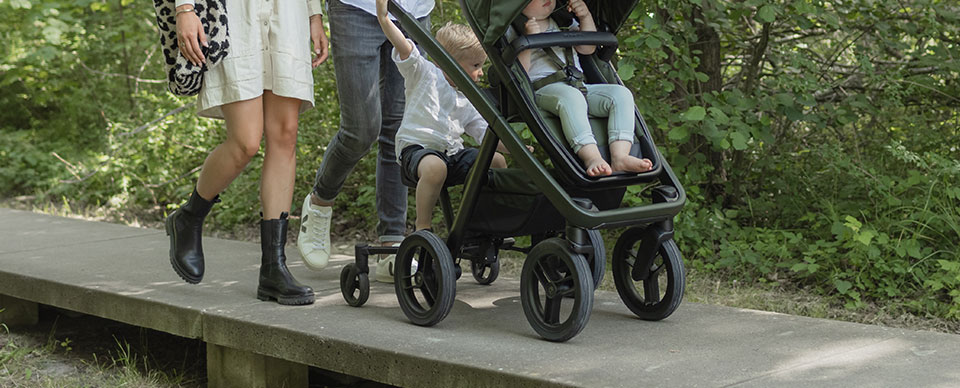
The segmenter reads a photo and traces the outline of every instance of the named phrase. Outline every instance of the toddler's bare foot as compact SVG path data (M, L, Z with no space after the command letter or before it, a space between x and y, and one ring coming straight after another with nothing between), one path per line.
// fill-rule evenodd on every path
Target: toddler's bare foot
M610 175L612 172L611 167L604 159L600 158L594 158L596 159L585 160L584 162L586 166L586 171L589 176L603 176Z
M613 171L622 171L638 173L649 171L652 167L652 162L646 158L641 159L630 155L624 155L626 156L618 157L613 159L612 167Z

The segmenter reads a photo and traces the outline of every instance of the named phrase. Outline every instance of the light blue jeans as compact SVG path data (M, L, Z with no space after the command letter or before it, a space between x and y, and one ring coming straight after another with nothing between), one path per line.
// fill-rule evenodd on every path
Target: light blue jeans
M401 182L395 147L395 136L404 111L404 81L391 57L393 47L383 33L376 17L358 8L344 4L338 0L328 0L326 14L330 22L331 54L334 62L340 108L340 127L326 149L314 183L314 193L322 200L331 201L339 194L347 177L362 157L368 153L376 140L379 144L376 172L376 205L379 221L376 229L381 242L402 242L406 228L407 189ZM429 27L429 16L419 21Z
M608 117L608 144L620 140L634 141L635 109L632 93L626 87L616 84L585 84L587 91L586 97L579 89L562 82L557 82L543 87L536 91L536 103L542 109L558 116L566 139L576 154L584 145L597 143L590 126L588 116L599 117Z

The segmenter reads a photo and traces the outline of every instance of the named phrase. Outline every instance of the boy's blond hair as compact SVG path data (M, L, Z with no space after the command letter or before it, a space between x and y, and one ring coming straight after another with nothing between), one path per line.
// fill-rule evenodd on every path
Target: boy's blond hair
M436 40L456 59L485 57L486 55L480 42L470 27L462 24L456 24L448 22L436 32Z

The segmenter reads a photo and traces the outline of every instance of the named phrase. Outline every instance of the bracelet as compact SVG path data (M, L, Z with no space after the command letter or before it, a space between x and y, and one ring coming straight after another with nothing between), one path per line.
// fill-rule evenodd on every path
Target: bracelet
M188 9L177 10L175 14L175 17L180 15L180 14L189 12L193 12L196 10L193 8L186 8Z

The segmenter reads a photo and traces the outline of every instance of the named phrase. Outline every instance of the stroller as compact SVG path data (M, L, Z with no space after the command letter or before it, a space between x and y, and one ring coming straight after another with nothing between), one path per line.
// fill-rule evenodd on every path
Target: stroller
M594 291L605 274L606 250L598 229L628 227L618 238L612 256L612 272L618 294L626 306L642 320L661 320L672 314L681 302L685 285L683 261L673 237L673 218L685 204L685 191L656 148L643 118L637 111L633 155L650 159L654 168L644 173L620 173L592 178L564 140L558 119L537 109L531 82L516 57L524 49L595 44L599 49L591 56L579 56L586 83L622 83L609 61L618 46L615 34L637 2L586 0L600 32L563 32L521 36L508 42L504 33L516 23L528 1L460 0L464 16L478 36L492 64L488 74L492 90L480 89L431 35L394 1L389 1L389 11L467 97L491 126L479 149L479 155L464 184L458 211L454 213L447 188L442 189L440 201L449 234L445 241L430 231L420 230L406 237L399 247L356 245L356 261L343 267L340 278L341 293L350 306L363 306L369 295L369 254L395 254L395 289L401 309L412 323L429 327L443 320L453 307L461 260L469 260L475 281L488 285L497 278L500 266L498 259L500 250L513 250L527 254L521 273L521 305L528 322L541 337L551 341L568 341L585 327L592 309ZM503 141L519 168L489 169L499 139ZM516 128L525 124L547 156L542 161L525 147ZM650 195L649 203L621 209L621 201L631 185ZM590 118L595 134L606 129L605 119ZM530 236L530 247L516 247L514 237ZM558 6L553 18L560 20L565 7ZM606 135L596 136L604 154Z

